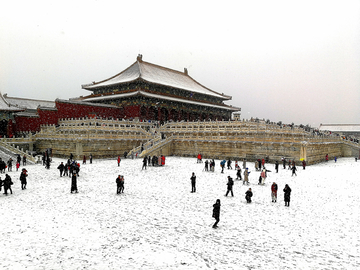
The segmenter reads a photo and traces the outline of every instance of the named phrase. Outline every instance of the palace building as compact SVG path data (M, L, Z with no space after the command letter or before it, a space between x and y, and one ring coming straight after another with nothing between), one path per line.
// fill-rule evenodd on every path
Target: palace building
M242 109L224 104L224 101L231 100L231 97L214 91L202 85L189 76L187 69L181 72L146 62L142 60L142 55L138 55L136 62L120 73L108 79L98 82L94 82L90 84L82 85L82 88L91 91L93 94L81 98L82 101L114 105L122 109L119 118L137 118L141 120L154 120L165 121L172 120L176 121L187 120L192 121L201 120L230 120L233 112L239 111Z
M115 76L105 80L82 86L82 88L92 92L90 95L64 100L47 101L14 97L0 94L0 137L11 137L20 135L25 132L39 132L41 125L58 125L59 119L70 118L94 118L92 117L119 119L132 119L142 121L152 120L163 121L180 121L231 120L233 112L238 112L242 109L225 104L224 101L231 100L230 96L218 93L202 85L189 76L186 69L182 72L177 71L146 62L142 60L142 55L139 55L135 63Z

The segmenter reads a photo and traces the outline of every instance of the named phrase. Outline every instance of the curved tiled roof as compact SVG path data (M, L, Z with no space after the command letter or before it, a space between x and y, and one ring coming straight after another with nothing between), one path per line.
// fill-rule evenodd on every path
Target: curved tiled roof
M0 111L22 111L25 109L23 108L22 108L18 106L10 104L3 96L0 92Z
M114 93L110 95L103 95L91 97L91 96L84 98L85 101L90 101L88 102L97 101L101 101L113 99L120 98L135 96L139 95L147 97L150 97L159 99L172 101L176 101L184 103L196 105L205 106L224 109L232 111L238 111L242 109L236 107L225 105L227 104L216 104L203 102L195 100L180 99L175 97L164 95L160 95L143 91L139 90L135 90L137 91L130 91L132 92L114 94Z
M141 79L148 82L157 84L176 88L186 90L191 92L203 94L208 95L226 100L230 100L231 96L224 95L216 92L202 85L188 75L186 69L185 72L181 72L160 66L146 62L142 61L142 57L138 57L136 62L126 69L120 73L108 79L99 82L95 82L91 84L82 85L82 89L91 90L108 86L113 86L124 83L132 82L136 80Z
M12 97L8 97L5 93L4 98L7 103L13 106L18 107L19 110L36 110L39 106L42 107L46 107L53 108L55 107L55 103L56 102L52 101L39 100L22 98Z

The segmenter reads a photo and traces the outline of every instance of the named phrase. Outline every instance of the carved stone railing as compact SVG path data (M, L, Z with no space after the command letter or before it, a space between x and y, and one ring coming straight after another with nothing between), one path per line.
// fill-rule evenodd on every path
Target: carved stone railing
M15 155L20 155L21 157L26 156L27 160L34 163L36 162L35 158L28 152L30 151L25 151L18 146L15 146L15 143L24 142L33 142L29 140L31 139L25 138L1 138L0 141L0 145L1 147L6 149L9 153L11 153Z

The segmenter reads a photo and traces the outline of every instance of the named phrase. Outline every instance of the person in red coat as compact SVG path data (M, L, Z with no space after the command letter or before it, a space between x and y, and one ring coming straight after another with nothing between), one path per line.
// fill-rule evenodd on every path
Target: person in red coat
M202 163L202 155L199 153L197 157L197 163Z
M117 159L118 166L120 166L121 158L119 155Z
M274 181L271 187L271 190L272 202L276 202L277 200L277 194L278 186Z

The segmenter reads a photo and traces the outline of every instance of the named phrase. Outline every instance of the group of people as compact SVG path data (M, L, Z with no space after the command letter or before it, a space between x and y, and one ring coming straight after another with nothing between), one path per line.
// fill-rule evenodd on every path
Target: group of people
M65 165L62 161L60 164L57 168L58 169L60 173L60 177L65 176L73 177L71 176L75 173L78 177L79 175L80 169L80 165L77 161L69 158Z
M93 157L91 153L90 152L89 159L91 165L92 163ZM86 164L86 159L87 161L86 155L83 155L83 164Z
M259 179L259 184L264 185L267 173L271 171L265 168L265 159L259 159L255 161L255 171L261 171ZM216 229L220 219L220 208L221 206L220 199L217 199L215 204L213 206L213 213L212 217L216 220L212 227ZM285 206L289 207L290 203L291 189L287 183L283 190L284 194L284 198ZM227 191L225 197L229 195L234 196L233 190L234 182L233 178L230 176L228 176L227 187ZM249 175L250 173L249 168L246 167L246 159L244 159L243 162L244 175L243 184L249 184ZM273 203L277 202L277 196L278 186L274 181L271 187L271 197ZM242 170L237 161L235 161L236 179L238 180L242 180ZM247 203L252 203L253 192L250 187L245 193L245 199ZM220 165L223 173L226 163L228 170L232 169L231 162L230 158L227 162L224 160L220 162ZM196 192L196 178L195 173L192 173L191 179L192 191L190 192ZM292 176L296 174L296 165L294 161L289 161L290 165L289 169L293 170L292 171ZM275 165L275 171L278 173L279 164L276 160ZM208 161L205 161L205 171L208 171ZM303 159L303 169L305 169L306 163ZM282 163L286 164L285 157ZM285 164L284 167L285 170Z
M6 174L4 180L3 181L0 176L0 192L3 187L4 189L4 195L8 195L8 192L10 192L10 194L14 194L13 193L11 186L14 184L10 175ZM19 180L20 178L21 188L22 190L26 189L27 181L27 175L28 177L27 170L24 168L23 168L20 175Z
M78 193L77 182L77 177L79 177L80 167L80 163L73 159L74 157L71 153L70 156L65 165L62 161L59 166L58 164L57 170L58 169L60 173L60 177L65 176L69 176L71 179L71 193ZM91 157L91 162L89 163L92 163L92 155L90 155Z
M213 212L212 217L215 218L215 223L213 224L213 228L217 228L217 226L220 220L220 210L221 204L220 199L217 199L215 203L214 205L213 203ZM284 198L285 206L289 207L290 203L291 188L290 188L288 184L286 184L283 190L284 194ZM271 187L271 192L272 202L276 202L277 200L277 193L278 187L276 183L274 182ZM249 188L245 193L245 198L247 203L251 203L252 201L251 200L253 196L253 193L251 188ZM228 190L225 196L227 196L230 191L233 197L232 187L233 183L231 183L231 178L232 177L228 176Z
M164 166L165 164L165 157L164 155L156 156L155 155L151 157L150 154L149 156L145 156L143 159L143 164L142 169L146 169L146 167L151 165L152 166Z

